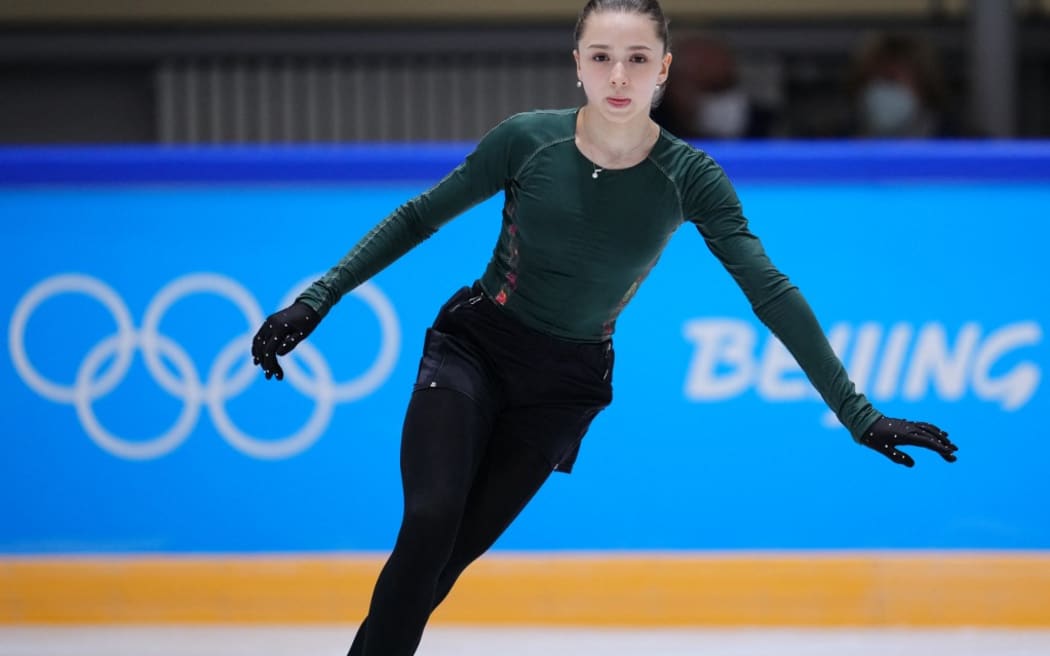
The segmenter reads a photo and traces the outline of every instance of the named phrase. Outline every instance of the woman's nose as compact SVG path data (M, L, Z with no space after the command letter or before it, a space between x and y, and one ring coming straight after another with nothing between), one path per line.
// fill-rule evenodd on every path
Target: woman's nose
M625 73L625 69L622 63L618 63L613 66L610 81L615 86L625 86L628 81Z

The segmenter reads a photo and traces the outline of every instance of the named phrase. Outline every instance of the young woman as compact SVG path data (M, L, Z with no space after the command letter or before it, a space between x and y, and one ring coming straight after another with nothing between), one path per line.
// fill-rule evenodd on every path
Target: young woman
M491 129L465 161L434 187L396 210L363 237L333 269L303 292L295 303L269 317L255 337L252 352L267 378L284 376L277 359L305 339L342 296L400 257L461 212L502 190L505 196L501 230L493 256L480 279L452 295L429 328L403 430L401 456L405 511L396 544L376 583L368 614L350 649L351 656L398 656L414 654L431 611L443 600L466 567L486 551L554 471L570 472L581 440L593 418L611 402L614 322L682 223L693 224L748 297L757 315L786 345L831 408L857 441L908 467L914 461L896 448L904 444L930 448L952 462L956 448L936 426L882 417L854 387L799 291L773 266L747 224L732 185L711 157L662 130L650 118L650 109L668 75L671 60L666 20L656 0L590 0L581 12L575 31L577 75L588 101L580 108L517 114Z

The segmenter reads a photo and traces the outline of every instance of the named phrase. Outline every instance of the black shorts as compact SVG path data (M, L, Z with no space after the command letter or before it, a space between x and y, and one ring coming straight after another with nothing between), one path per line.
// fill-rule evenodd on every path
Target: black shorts
M599 342L573 342L538 331L524 325L492 301L475 282L474 287L463 287L444 304L427 333L414 389L439 388L454 389L473 399L494 418L493 439L517 439L538 450L556 471L571 472L581 441L595 416L611 402L614 352L611 340Z

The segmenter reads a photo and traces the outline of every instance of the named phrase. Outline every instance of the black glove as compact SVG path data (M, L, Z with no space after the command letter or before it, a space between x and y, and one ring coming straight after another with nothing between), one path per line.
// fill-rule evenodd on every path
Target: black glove
M278 355L285 355L308 336L318 324L321 318L317 312L303 302L295 302L294 304L269 316L255 335L252 346L253 363L262 367L267 380L276 375L277 380L283 380L283 371L277 360Z
M886 456L896 463L909 467L915 466L914 459L896 448L903 445L923 447L935 451L947 462L957 461L954 453L958 449L948 438L948 434L932 424L921 422L912 422L907 420L884 417L878 420L866 431L860 442Z

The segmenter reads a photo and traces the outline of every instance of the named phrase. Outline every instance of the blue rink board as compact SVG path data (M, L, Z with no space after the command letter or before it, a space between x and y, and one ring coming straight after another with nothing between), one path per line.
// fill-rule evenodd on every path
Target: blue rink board
M311 338L315 376L329 368L336 387L242 378L251 312L269 313L306 281L332 264L378 220L454 166L464 148L378 148L369 173L367 149L209 150L0 150L0 238L5 246L0 297L7 346L0 368L6 449L0 463L0 553L367 551L389 549L399 520L398 434L425 328L446 296L481 273L499 227L499 199L492 199L462 216L372 281L391 309L399 339L389 369L370 382L361 378L393 335L361 296L347 297ZM1006 145L886 146L725 146L717 155L737 185L749 217L776 264L800 286L859 382L882 411L941 423L961 447L959 462L950 466L923 452L909 471L851 443L751 313L742 295L689 226L680 231L618 325L614 405L596 420L572 476L555 475L497 545L506 550L1050 548L1048 394L1044 377L1050 309L1044 250L1050 238L1050 148ZM126 360L118 357L115 314L125 316ZM305 434L312 425L316 437L289 443L274 439ZM201 172L225 170L217 182ZM323 402L333 388L345 398Z

